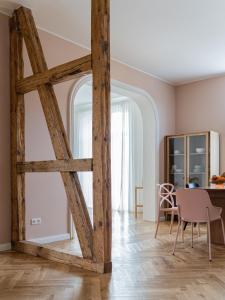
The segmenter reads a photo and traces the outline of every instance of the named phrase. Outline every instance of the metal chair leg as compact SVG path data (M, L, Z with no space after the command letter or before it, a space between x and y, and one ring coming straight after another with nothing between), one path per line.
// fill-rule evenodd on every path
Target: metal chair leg
M224 245L225 243L225 236L224 223L222 217L220 218L221 222L221 223L223 235Z
M176 246L179 233L181 224L181 220L179 218L179 221L177 231L176 238L174 243L173 252L172 254L174 255L175 253Z
M172 232L172 230L174 219L174 212L172 212L171 216L171 220L169 234L173 233Z
M200 223L197 223L198 235L199 238L200 236Z
M211 239L210 224L210 219L209 212L209 208L207 207L208 222L207 223L208 238L209 255L209 261L212 261L211 248Z
M135 218L137 218L137 189L135 186Z
M182 235L182 241L184 244L184 223L182 219L181 223L181 227L182 233L181 231Z
M159 226L160 218L160 210L158 213L157 224L155 234L155 239L157 236Z

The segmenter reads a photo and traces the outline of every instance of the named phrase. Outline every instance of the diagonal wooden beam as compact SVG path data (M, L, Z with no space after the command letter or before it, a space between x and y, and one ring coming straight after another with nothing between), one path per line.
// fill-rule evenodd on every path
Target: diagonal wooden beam
M15 248L17 251L29 254L35 256L37 256L45 258L49 260L61 263L67 264L87 270L92 271L99 273L104 273L105 269L105 267L104 263L99 263L93 262L93 260L83 258L68 252L55 250L53 247L28 241L20 241L16 243Z
M63 180L70 208L82 251L83 257L88 258L92 258L92 236L93 232L91 222L78 178L77 173L61 172L62 180ZM72 155L66 135L57 101L52 85L48 84L43 84L38 87L38 91L45 116L51 139L55 154L57 159L72 159ZM28 54L34 74L45 72L47 69L47 65L43 53L37 30L30 10L21 6L16 12L19 23L19 28L24 38Z
M16 17L14 15L10 20L10 76L11 82L10 91L11 101L10 105L11 125L11 209L12 229L11 227L12 235L12 245L14 246L17 241L25 239L25 178L24 173L17 174L17 162L23 162L25 158L25 144L24 140L25 120L24 96L16 94L16 81L22 79L24 71L23 65L22 36L18 30Z
M67 160L63 160L41 161L34 161L17 163L17 171L18 173L37 172L78 172L85 171L85 172L94 170L93 169L93 160L91 159L71 159Z
M38 86L49 83L51 84L55 84L59 83L76 78L79 76L83 76L91 73L91 55L88 55L72 61L58 66L53 68L20 80L16 83L16 89L17 93L24 94L36 90Z

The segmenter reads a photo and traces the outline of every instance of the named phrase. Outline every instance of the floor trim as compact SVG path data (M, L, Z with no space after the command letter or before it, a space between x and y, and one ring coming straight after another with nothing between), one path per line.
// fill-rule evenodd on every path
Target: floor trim
M0 244L0 251L4 251L11 250L11 243L7 243L3 244Z
M45 244L54 242L66 240L70 239L70 234L68 233L65 234L55 235L38 238L30 239L28 241L41 244Z

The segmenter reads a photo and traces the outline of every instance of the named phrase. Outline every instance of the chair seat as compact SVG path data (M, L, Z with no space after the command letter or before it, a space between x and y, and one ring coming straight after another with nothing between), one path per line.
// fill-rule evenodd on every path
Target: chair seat
M219 220L221 219L222 209L223 208L214 206L209 217L210 218L210 222L214 221ZM184 217L180 218L185 222L194 223L206 223L208 221L207 217L203 219L196 218L196 217L192 219L190 218L182 218Z
M171 207L169 208L160 208L160 211L167 212L172 212L173 210L174 213L178 213L178 207Z

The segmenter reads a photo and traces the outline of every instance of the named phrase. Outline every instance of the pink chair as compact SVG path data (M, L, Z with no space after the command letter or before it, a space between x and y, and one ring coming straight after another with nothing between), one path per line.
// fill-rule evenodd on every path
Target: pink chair
M210 226L210 222L217 220L221 221L222 230L223 234L224 242L225 245L225 238L224 225L223 220L221 216L222 212L222 208L213 206L210 200L209 194L205 190L197 189L180 189L176 191L176 198L178 209L179 220L176 238L174 244L173 255L174 255L176 247L177 240L182 222L190 222L192 227L192 248L193 246L193 223L207 223L208 244L209 250L209 261L213 260L212 259L211 254L211 241Z
M171 235L174 219L174 215L177 215L178 213L178 208L175 206L174 199L175 192L174 185L173 185L169 183L166 183L162 184L158 184L158 212L157 225L155 235L155 239L157 236L160 220L160 213L163 212L170 212L171 214L171 220L169 232ZM165 207L165 203L169 204L169 207Z

